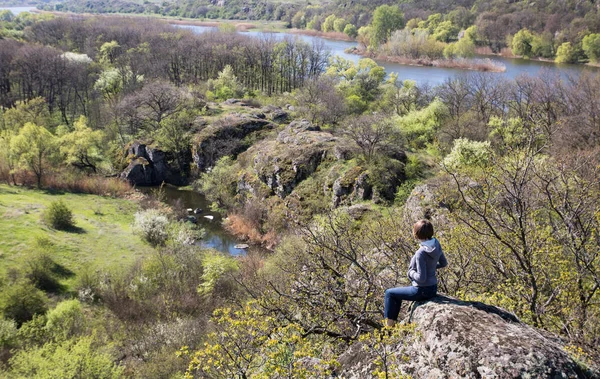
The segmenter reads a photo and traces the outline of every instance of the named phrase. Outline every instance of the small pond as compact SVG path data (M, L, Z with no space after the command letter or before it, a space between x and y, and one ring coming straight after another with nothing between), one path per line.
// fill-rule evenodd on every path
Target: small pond
M198 244L205 248L210 248L236 256L243 255L250 250L262 250L262 248L252 246L247 250L234 247L242 242L226 230L222 225L223 217L217 212L210 211L210 202L201 194L192 190L186 189L181 189L175 186L165 185L163 187L166 203L173 206L181 206L195 210L199 208L203 211L198 214L192 214L198 219L197 225L205 230L206 235ZM137 187L137 189L144 193L149 194L159 190L159 187Z

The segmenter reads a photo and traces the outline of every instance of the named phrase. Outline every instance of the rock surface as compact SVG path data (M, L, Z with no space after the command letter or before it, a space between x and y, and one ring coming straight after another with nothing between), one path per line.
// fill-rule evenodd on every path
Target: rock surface
M168 162L167 155L162 151L137 141L128 146L127 155L130 160L128 167L121 173L120 177L125 180L129 181L133 185L139 185L143 186L158 185L164 182L172 184L181 184L182 178L179 172L171 167Z
M222 119L207 127L196 137L192 151L193 159L199 170L203 172L212 167L222 157L229 155L235 156L243 151L248 147L244 144L243 139L253 133L263 130L272 128L273 124L269 121L262 118L245 115L234 115Z
M253 157L253 168L259 180L266 184L274 194L282 198L290 194L297 185L316 171L319 165L330 156L333 157L333 151L337 138L330 133L321 131L306 120L292 122L280 133L275 141L267 141L253 146L247 153Z
M560 340L551 334L536 329L521 322L512 314L501 309L480 303L460 301L440 295L429 301L417 303L411 321L416 324L417 338L403 346L398 346L395 354L402 355L400 367L403 372L415 378L598 378L598 373L591 372L581 366L566 353ZM358 342L340 357L341 371L339 376L347 379L370 378L375 367L374 363L376 356L363 348Z

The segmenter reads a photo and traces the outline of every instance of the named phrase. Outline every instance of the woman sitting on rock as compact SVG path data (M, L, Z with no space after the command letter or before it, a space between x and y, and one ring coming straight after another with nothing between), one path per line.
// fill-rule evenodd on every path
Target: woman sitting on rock
M432 224L427 220L421 220L413 225L413 236L420 241L420 246L412 258L409 266L408 277L412 281L412 286L386 289L385 294L384 316L386 320L386 326L393 326L397 320L401 306L402 300L415 301L425 300L434 297L437 292L437 283L436 270L447 266L447 261L444 255L439 241L433 237L434 230Z

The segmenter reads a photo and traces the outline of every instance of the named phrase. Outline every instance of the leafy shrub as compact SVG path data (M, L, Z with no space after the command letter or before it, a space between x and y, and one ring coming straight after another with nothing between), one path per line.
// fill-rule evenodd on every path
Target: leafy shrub
M48 312L47 319L46 328L50 336L51 336L57 341L66 340L83 332L85 327L85 318L81 304L78 300L69 300L58 303L56 307Z
M44 379L48 378L96 378L100 379L121 378L123 374L123 369L115 365L108 349L104 346L95 346L91 336L75 340L70 340L60 343L48 343L41 347L19 351L10 361L11 371L9 377L31 377L34 373L36 378Z
M0 319L0 349L9 348L15 345L17 334L17 326L15 321L13 320Z
M445 158L443 162L446 167L452 170L455 170L461 168L474 166L485 165L489 162L491 155L490 141L479 142L481 141L472 141L465 138L459 138L454 141L454 145L450 153Z
M228 273L234 272L238 270L238 265L236 260L232 257L217 253L208 252L203 258L202 261L203 266L202 283L198 287L198 293L206 295L211 293L217 285L220 280Z
M146 242L153 246L161 246L165 244L168 238L168 230L167 228L169 224L168 218L160 211L156 209L151 209L135 213L133 228L135 233L140 235Z
M47 309L46 304L47 298L43 292L38 289L32 284L28 282L22 282L3 288L0 298L0 311L5 318L13 319L20 325L32 319L34 315L45 313Z
M72 212L62 200L53 201L43 214L43 219L47 226L55 229L62 230L67 230L74 227L73 215Z

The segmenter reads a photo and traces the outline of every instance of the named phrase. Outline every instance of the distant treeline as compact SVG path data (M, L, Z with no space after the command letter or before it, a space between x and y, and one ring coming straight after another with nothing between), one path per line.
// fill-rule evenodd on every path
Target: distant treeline
M600 16L596 4L591 0L579 1L569 0L559 2L544 0L534 2L497 0L493 1L475 0L449 1L417 1L403 0L398 6L405 16L405 20L425 20L432 15L439 14L460 30L475 25L480 34L482 42L496 52L511 45L510 38L522 29L527 29L538 34L556 46L568 42L577 47L581 46L583 35L600 32ZM252 0L248 1L234 0L221 1L213 0L181 0L159 3L145 2L141 4L128 0L89 1L77 1L69 0L61 4L41 6L45 9L79 12L104 13L142 13L194 18L256 20L274 20L285 21L290 27L315 29L320 30L327 17L334 15L359 28L368 25L376 8L387 3L383 1L357 1L339 0L329 3L324 2L316 4L302 1L287 3L274 2L266 0Z

